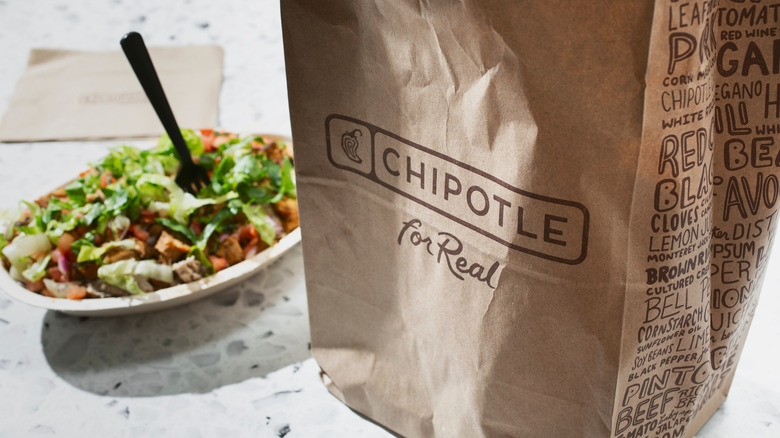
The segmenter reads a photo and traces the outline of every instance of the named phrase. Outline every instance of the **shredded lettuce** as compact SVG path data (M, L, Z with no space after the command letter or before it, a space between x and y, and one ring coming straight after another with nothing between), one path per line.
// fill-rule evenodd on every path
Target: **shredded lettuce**
M72 182L67 186L65 187L65 191L69 198L74 202L78 204L85 204L86 202L87 189L85 186L84 181L80 179Z
M131 220L127 217L123 215L118 215L114 217L109 221L109 228L115 235L119 234L122 230L127 230L131 224Z
M147 207L148 210L152 212L159 213L166 216L170 214L169 213L171 206L169 202L151 201Z
M183 225L187 225L189 222L189 215L201 207L218 203L218 200L214 199L199 199L188 193L183 193L183 196L171 196L171 208L169 212L172 218Z
M174 282L173 271L170 266L161 264L151 260L143 260L137 262L133 272L135 275L146 278L161 281L169 284Z
M133 160L138 158L137 149L128 146L122 145L111 149L108 155L96 163L95 166L101 171L109 171L113 176L118 178L124 174L125 166L125 161Z
M181 129L182 136L190 152L194 156L199 156L204 153L204 147L201 139L193 130L187 129ZM158 143L157 148L157 152L165 152L174 151L175 154L175 148L170 138L167 133L162 135Z
M189 217L194 211L203 206L222 203L239 196L234 192L230 192L220 197L200 199L187 192L185 192L177 185L173 179L161 175L145 174L138 181L138 185L142 186L146 184L154 184L164 188L168 191L170 201L168 210L168 214L177 222L186 226L189 222Z
M63 210L70 210L75 207L70 203L62 201L59 198L53 197L50 198L46 207L42 209L41 218L41 222L44 227L48 228L48 224L52 221L57 219L63 216Z
M171 150L143 151L129 145L121 145L111 149L109 155L93 165L101 172L109 171L114 178L126 177L129 181L134 181L144 174L170 174L176 172L179 162L175 155L171 145ZM86 193L92 193L98 188L99 175L90 175L84 178L89 181L90 190L86 190ZM74 193L78 196L78 185L73 185Z
M252 205L242 204L242 211L246 216L248 220L252 223L257 231L259 236L262 241L269 245L272 244L276 237L275 227L261 205Z
M251 155L244 155L235 160L235 164L230 171L228 178L234 186L244 182L251 182L261 179L266 173L265 169L260 165L257 158Z
M209 275L214 274L215 270L212 264L201 249L196 246L193 246L187 256L188 257L192 256L196 258L207 270Z
M89 247L95 247L95 236L93 232L89 231L80 238L71 244L71 249L75 254L79 254L82 247L88 246Z
M103 203L104 208L108 211L117 214L123 211L130 201L131 197L130 191L132 190L131 186L123 187L117 184L112 187L107 187L102 189L103 192L107 197Z
M138 190L141 201L144 205L154 202L161 202L166 200L166 197L164 188L154 184L145 184L137 186Z
M185 226L179 223L167 218L157 218L156 222L172 230L182 234L188 239L191 244L195 244L198 239L196 234L192 230Z
M127 275L128 276L108 277L102 278L103 281L108 284L117 287L135 295L145 295L146 293L141 289L136 280L133 276Z
M51 255L49 254L35 262L28 268L21 273L22 277L27 280L31 282L35 282L42 279L47 273L47 267L51 259Z
M251 154L251 137L226 146L221 159L218 163L208 154L204 155L207 168L212 171L211 184L204 189L202 194L215 196L232 191L237 192L244 204L263 204L279 202L283 197L296 198L295 182L292 161L286 156L280 165L262 155Z
M65 232L70 231L77 227L80 221L74 215L70 215L63 221L53 220L48 222L46 226L45 234L49 237L53 244L57 243L59 237Z
M135 245L135 241L132 239L124 239L124 240L106 243L99 247L84 244L80 248L78 253L77 262L80 263L95 261L99 261L107 251L113 248L120 248L124 250L132 250Z
M6 239L10 239L13 235L14 229L15 224L21 215L21 209L17 208L0 211L0 235L3 235Z
M98 277L102 279L113 276L115 277L132 275L137 262L136 260L129 259L127 260L123 260L113 263L101 266L98 270Z
M242 137L242 138L234 140L225 144L222 153L225 158L231 158L235 161L242 156L251 154L252 150L251 144L254 139L251 137Z
M246 201L248 203L252 203L267 204L279 202L283 197L283 192L275 193L267 188L243 185L238 187L239 192Z
M82 225L89 226L105 212L105 208L102 203L95 203L93 204L87 204L82 207L84 215L82 218Z
M169 266L160 264L150 260L144 260L140 261L132 260L124 260L102 266L98 270L98 277L107 283L120 288L134 294L145 294L136 281L135 276L156 280L168 283L173 283L173 269Z
M170 266L161 264L151 260L144 260L140 261L129 259L102 266L98 270L98 277L102 279L109 277L118 277L131 275L135 275L146 278L153 279L168 283L173 283L173 271Z
M38 204L25 201L20 202L26 207L21 207L27 209L32 220L29 225L17 227L20 231L26 234L37 234L41 232L45 229L45 224L44 226L41 212L41 208Z
M32 235L19 235L10 243L3 248L2 253L20 273L29 268L32 263L30 256L37 253L46 252L51 251L52 245L48 237L43 234L34 234Z
M201 251L205 251L206 247L211 236L222 224L226 219L237 214L241 209L241 203L237 200L233 200L229 204L214 215L204 229L196 245Z
M283 193L287 196L294 199L297 197L294 172L292 162L288 157L284 157L280 172L280 178L279 193Z

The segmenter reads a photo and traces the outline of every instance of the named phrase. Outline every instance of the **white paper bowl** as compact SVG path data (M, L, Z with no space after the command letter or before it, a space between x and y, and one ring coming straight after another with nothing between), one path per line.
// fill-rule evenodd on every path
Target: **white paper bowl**
M301 240L299 227L283 238L276 244L248 259L220 271L213 275L200 280L163 289L141 296L118 297L75 300L47 297L27 290L18 282L12 279L7 271L0 266L0 288L15 299L30 305L78 316L113 316L140 313L168 308L188 303L208 296L233 285L258 272L280 257ZM262 134L266 137L283 141L291 146L289 138L282 136Z

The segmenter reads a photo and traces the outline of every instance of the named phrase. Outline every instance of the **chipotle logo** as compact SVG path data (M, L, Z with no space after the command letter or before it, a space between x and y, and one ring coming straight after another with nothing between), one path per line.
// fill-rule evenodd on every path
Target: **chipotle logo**
M371 124L343 115L330 115L325 122L328 158L335 167L358 174L443 216L514 250L553 261L572 265L581 263L586 258L589 217L588 211L582 204L532 193L515 187L467 164L405 139Z
M362 163L362 158L358 154L358 148L360 144L358 137L362 137L362 132L360 129L356 129L349 132L345 132L341 137L341 146L343 151L348 158L352 161L359 164Z

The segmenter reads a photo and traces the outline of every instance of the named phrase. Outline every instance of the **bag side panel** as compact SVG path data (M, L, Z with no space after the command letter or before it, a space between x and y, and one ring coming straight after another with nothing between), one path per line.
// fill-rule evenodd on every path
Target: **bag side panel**
M778 195L778 167L780 99L777 28L779 4L765 2L657 1L648 68L642 148L632 211L629 260L620 372L612 424L614 437L692 437L725 399L754 312L773 237Z

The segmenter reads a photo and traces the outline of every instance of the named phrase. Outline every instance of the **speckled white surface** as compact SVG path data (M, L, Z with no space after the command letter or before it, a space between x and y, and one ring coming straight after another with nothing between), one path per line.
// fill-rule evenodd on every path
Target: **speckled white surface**
M309 332L301 254L299 246L271 267L240 286L198 302L170 310L120 318L75 318L26 306L0 293L0 437L47 435L66 437L102 436L187 437L211 436L302 437L386 437L390 434L355 414L327 393L319 381L317 364L309 357ZM107 50L117 49L120 36L131 29L141 32L149 45L217 43L225 49L224 80L220 102L220 125L233 130L290 134L278 1L143 0L85 1L0 0L0 112L4 112L17 80L22 75L30 47ZM780 374L778 344L780 337L780 260L776 255L764 284L762 298L729 398L698 436L703 438L780 437ZM115 142L71 143L0 144L0 209L10 207L22 198L33 198L83 170L86 162L102 156Z
M62 437L121 436L130 437L387 437L388 433L349 410L327 392L319 380L319 370L309 353L309 331L301 251L299 245L270 268L236 287L195 303L160 312L117 318L76 318L23 305L0 291L0 437L51 435ZM234 131L290 134L278 1L58 1L0 0L0 113L4 112L33 46L91 50L118 50L121 36L132 29L142 33L148 45L219 44L225 49L223 85L220 102L220 125ZM0 209L11 207L20 199L34 198L68 180L117 141L81 143L0 144Z

